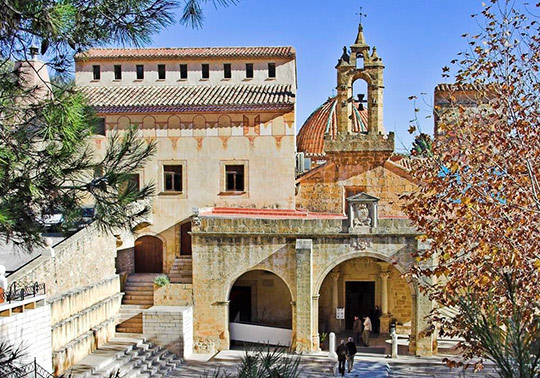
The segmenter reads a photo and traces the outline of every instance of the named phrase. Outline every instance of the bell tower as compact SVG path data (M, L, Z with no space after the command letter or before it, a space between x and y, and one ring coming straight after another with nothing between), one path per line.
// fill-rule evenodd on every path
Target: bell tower
M355 42L349 48L345 46L336 66L337 74L337 99L336 104L337 126L337 134L335 140L325 139L325 152L329 153L341 151L381 151L394 150L394 133L384 135L383 116L383 92L384 88L383 75L384 67L382 59L378 55L375 46L371 47L366 42L362 22L360 22ZM368 117L367 133L353 133L353 127L355 107L355 100L353 96L353 85L358 79L367 82L367 113Z

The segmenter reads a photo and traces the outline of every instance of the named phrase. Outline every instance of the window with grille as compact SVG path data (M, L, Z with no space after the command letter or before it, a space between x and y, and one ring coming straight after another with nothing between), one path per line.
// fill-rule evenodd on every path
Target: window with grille
M136 76L137 80L143 80L144 78L144 65L136 65Z
M275 78L276 76L276 64L274 63L268 63L268 78Z
M93 80L100 80L101 76L100 65L93 65Z
M202 64L202 78L204 79L208 79L209 77L209 64Z
M226 79L230 79L232 76L232 71L231 64L229 63L225 63L224 66L224 78Z
M121 65L114 65L114 74L115 80L121 80L122 78L122 70Z

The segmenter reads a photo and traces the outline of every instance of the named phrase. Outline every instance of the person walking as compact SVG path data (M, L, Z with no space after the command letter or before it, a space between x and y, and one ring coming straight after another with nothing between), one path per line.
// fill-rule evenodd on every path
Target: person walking
M363 324L364 325L363 334L363 338L364 346L368 347L369 345L369 337L370 333L372 330L372 324L370 319L369 316L365 316Z
M349 374L352 371L354 363L354 357L357 352L356 344L353 342L353 338L349 336L347 344L346 342L347 352L347 369Z
M341 340L340 344L336 349L336 353L338 357L338 370L341 375L344 376L345 372L345 363L347 356L347 348L345 344L345 340Z
M359 318L358 316L354 316L353 329L353 331L356 337L356 344L359 345L360 343L360 339L362 331L362 323Z

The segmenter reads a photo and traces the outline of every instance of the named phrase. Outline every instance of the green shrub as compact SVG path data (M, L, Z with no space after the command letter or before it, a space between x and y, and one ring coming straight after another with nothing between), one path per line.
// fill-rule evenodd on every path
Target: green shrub
M169 277L165 275L158 275L154 280L154 284L159 287L162 287L168 285L170 282Z

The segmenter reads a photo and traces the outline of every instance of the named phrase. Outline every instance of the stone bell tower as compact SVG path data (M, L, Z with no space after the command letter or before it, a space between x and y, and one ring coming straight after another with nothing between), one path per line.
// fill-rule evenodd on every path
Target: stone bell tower
M394 133L385 136L383 122L383 92L384 88L383 77L384 66L382 60L378 55L375 47L369 46L365 40L362 23L360 22L355 42L348 50L345 46L336 66L337 74L337 102L336 106L337 126L337 134L335 140L325 139L325 153L344 151L356 152L367 151L393 151L394 145ZM367 101L366 101L368 117L367 133L353 133L355 99L353 97L353 84L358 80L364 80L367 84Z

